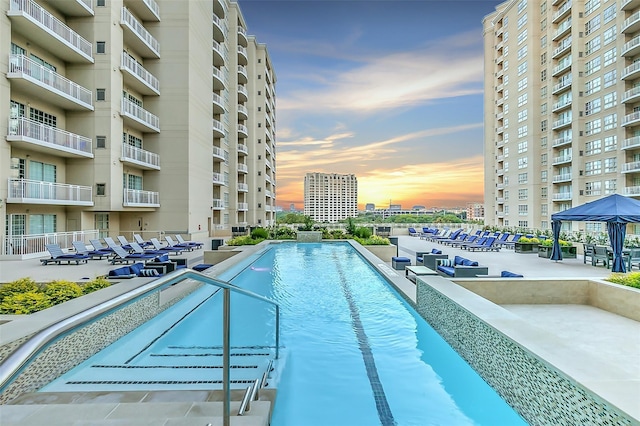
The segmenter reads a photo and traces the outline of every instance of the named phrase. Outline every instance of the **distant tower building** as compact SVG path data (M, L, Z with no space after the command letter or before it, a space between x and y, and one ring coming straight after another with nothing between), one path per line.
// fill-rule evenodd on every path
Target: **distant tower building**
M374 211L375 209L375 204L373 203L367 203L365 206L365 211Z
M314 172L305 174L304 187L304 214L311 217L315 222L337 222L348 217L356 217L358 214L357 179L355 175L351 174L346 175L321 173Z
M467 220L479 220L483 221L485 216L484 207L483 203L467 203Z
M292 212L295 212L296 210L295 205L294 203L290 203L290 209L288 209Z

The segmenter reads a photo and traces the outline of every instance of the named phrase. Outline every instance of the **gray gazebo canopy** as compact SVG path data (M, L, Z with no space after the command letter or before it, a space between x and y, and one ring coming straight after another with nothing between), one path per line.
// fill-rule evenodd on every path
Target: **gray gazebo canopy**
M561 260L562 256L559 244L559 236L562 221L575 221L606 222L609 236L613 251L613 272L626 272L622 255L627 223L640 223L640 201L617 194L612 195L551 215L554 241L551 258L553 260Z

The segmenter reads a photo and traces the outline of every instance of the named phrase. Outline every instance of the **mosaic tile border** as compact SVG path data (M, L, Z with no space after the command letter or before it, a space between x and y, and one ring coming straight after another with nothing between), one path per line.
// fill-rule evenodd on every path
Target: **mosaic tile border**
M177 294L170 301L163 301L161 291L157 291L64 336L43 350L28 366L0 395L0 404L4 404L25 393L34 392L79 364L129 332L173 305L200 286L185 286L185 291ZM0 353L12 351L29 338L25 337L0 347Z
M636 424L626 415L551 368L519 345L429 285L419 280L417 291L417 311L482 377L489 384L529 423L534 426L586 424L608 426L631 426Z

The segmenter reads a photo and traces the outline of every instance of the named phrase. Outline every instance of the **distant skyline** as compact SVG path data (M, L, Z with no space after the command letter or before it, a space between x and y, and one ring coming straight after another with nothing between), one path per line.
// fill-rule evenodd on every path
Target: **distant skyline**
M358 180L359 207L372 202L380 209L396 203L409 210L414 204L430 207L454 207L483 201L483 53L482 18L495 10L500 1L354 0L350 1L306 0L238 0L249 32L267 46L276 74L276 197L277 205L288 210L292 202L298 210L303 208L304 175L308 172L355 174Z

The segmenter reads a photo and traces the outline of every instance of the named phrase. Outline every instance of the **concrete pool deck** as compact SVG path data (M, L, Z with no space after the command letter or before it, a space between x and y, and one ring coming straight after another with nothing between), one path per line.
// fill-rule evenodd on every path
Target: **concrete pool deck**
M632 416L632 424L640 425L640 323L590 306L580 305L502 305L505 309L540 329L540 338L552 340L560 339L573 345L573 359L566 359L566 363L574 363L584 353L601 360L598 370L584 372L599 380L605 379L610 365L617 373L621 369L637 385L635 390L620 389L620 400ZM494 275L505 269L522 274L527 278L551 277L560 278L605 278L611 274L605 267L594 267L589 264L583 264L582 257L556 262L540 258L534 254L517 254L510 250L504 249L497 253L469 252L444 246L407 236L399 236L399 255L409 257L414 264L416 251L427 251L435 247L450 255L460 254L489 267L489 274ZM0 282L27 276L42 281L58 278L77 280L86 277L90 278L104 274L114 267L105 261L91 261L86 265L57 265L41 266L37 258L23 261L0 262ZM49 406L36 404L31 406L23 405L19 408L48 415L49 424L73 424L74 420L82 421L75 407L53 404ZM404 278L404 271L393 271L390 262L378 262L377 266L401 288L410 300L416 300L415 284ZM0 406L0 425L30 424L24 416L19 422L14 411L19 406ZM201 262L203 251L198 250L185 255L190 257L189 267ZM143 424L131 417L126 422L118 421L108 422L106 416L103 421L91 424ZM152 424L180 424L168 414L164 423L156 421ZM137 278L129 281L133 288L149 279ZM179 411L185 409L181 404Z

